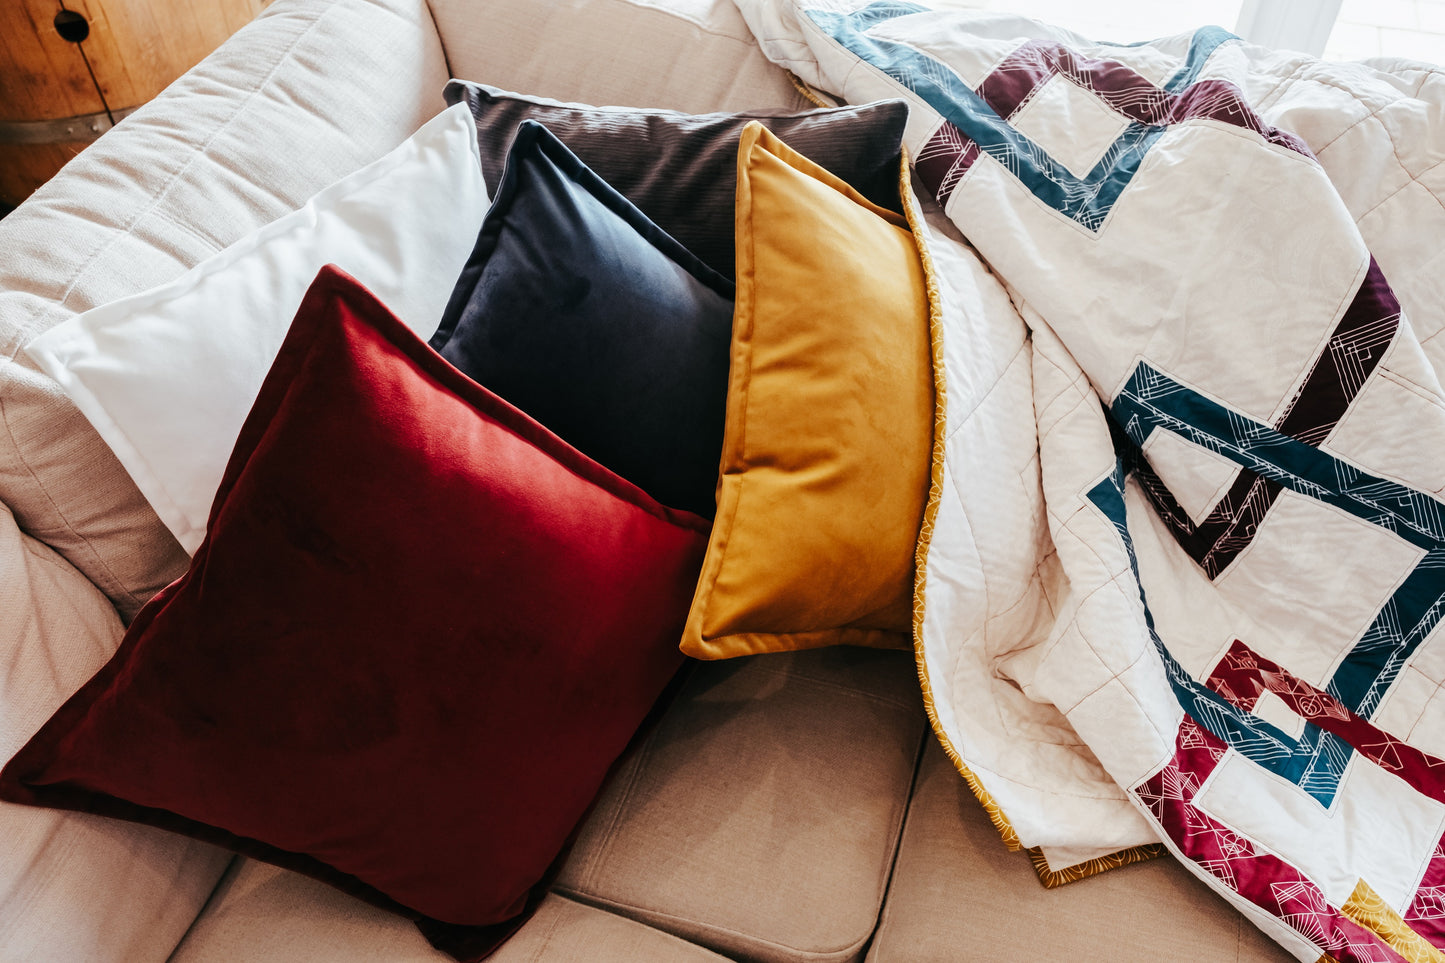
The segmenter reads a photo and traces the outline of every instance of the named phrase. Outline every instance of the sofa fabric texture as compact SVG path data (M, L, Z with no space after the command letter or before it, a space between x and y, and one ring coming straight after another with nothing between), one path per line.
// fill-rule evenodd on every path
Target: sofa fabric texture
M798 111L811 106L784 71L767 61L734 3L711 0L553 0L543 3L501 3L479 8L473 0L427 0L453 77L476 78L505 89L529 92L562 101L667 109L692 113L779 108Z
M170 957L158 957L168 963L274 963L281 960L303 960L307 963L455 963L454 958L431 945L413 923L400 915L362 901L320 881L258 860L238 856L217 884L211 897Z
M543 902L531 920L490 959L495 963L549 963L557 960L584 959L594 963L632 963L646 960L673 963L725 963L728 958L654 928L615 914L553 895Z
M1005 851L994 827L937 742L931 738L925 747L900 844L896 867L867 963L953 963L965 946L969 959L1012 960L1026 940L1030 959L1109 959L1124 963L1188 960L1230 961L1234 963L1286 963L1294 958L1213 893L1176 861L1165 857L1117 869L1056 889L1044 890L1027 860ZM1107 932L1107 952L1100 949L1101 934Z
M206 900L232 855L207 844L147 827L94 816L0 803L0 957L9 960L164 960ZM75 689L110 657L124 632L114 609L99 589L54 551L20 531L11 513L0 506L0 723L0 758L8 759Z
M275 963L279 960L303 960L307 963L450 963L451 958L427 943L414 926L397 916L361 902L319 882L258 861L239 859L219 884L214 896L167 963ZM547 896L526 923L489 959L490 963L547 963L582 960L592 963L723 963L726 958L648 925L556 895Z
M640 920L735 959L781 963L860 960L875 926L890 874L920 746L926 731L911 660L906 653L849 646L697 664L657 726L629 750L597 803L554 886L562 895Z

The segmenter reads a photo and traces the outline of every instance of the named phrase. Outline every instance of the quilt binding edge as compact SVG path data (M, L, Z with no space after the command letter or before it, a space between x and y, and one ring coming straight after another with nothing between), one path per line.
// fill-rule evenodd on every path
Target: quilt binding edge
M929 491L915 551L915 580L913 598L913 633L915 661L925 708L935 737L984 810L1009 851L1025 850L1044 888L1054 888L1113 869L1159 857L1166 851L1162 843L1142 844L1058 870L1051 869L1041 847L1025 848L1002 808L966 764L940 723L926 662L922 636L926 582L926 564L942 493L946 439L946 384L944 371L942 307L935 267L923 233L922 215L911 185L911 161L907 147L902 148L899 188L907 221L917 247L924 275L929 306L930 345L935 394L934 432ZM816 105L827 106L803 81L790 72L789 76L800 92Z

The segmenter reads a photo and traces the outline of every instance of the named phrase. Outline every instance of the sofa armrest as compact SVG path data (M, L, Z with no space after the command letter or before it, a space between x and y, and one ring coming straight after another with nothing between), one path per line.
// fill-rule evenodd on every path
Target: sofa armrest
M385 153L445 105L440 93L449 73L425 0L279 0L197 66L76 158L0 224L0 500L10 506L23 529L58 550L102 589L126 616L183 569L186 560L103 442L58 388L17 352L27 340L76 313L165 282L246 233L299 206L318 189Z

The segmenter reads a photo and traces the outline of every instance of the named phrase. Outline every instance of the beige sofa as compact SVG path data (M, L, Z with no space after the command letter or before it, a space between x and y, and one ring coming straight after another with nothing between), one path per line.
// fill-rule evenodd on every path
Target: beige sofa
M184 570L187 560L88 423L19 350L35 334L78 312L169 280L247 232L295 208L319 188L386 152L442 107L441 88L450 75L563 100L702 110L808 106L785 72L766 61L728 0L277 0L260 19L76 160L0 224L0 757L7 758L108 656L141 603ZM1045 891L1024 854L1009 852L929 731L911 657L903 652L833 649L695 665L659 721L639 735L598 802L542 908L494 958L504 961L771 960L1282 960L1288 957L1168 857ZM411 924L298 875L140 826L0 804L0 961L442 961Z

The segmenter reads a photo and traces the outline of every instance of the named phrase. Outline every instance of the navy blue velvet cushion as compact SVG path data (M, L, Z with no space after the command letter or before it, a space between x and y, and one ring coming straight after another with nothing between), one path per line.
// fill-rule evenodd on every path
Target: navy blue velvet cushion
M528 121L520 125L492 205L431 345L456 367L524 411L578 449L666 505L712 517L725 414L734 285L701 262L595 174L542 125Z

